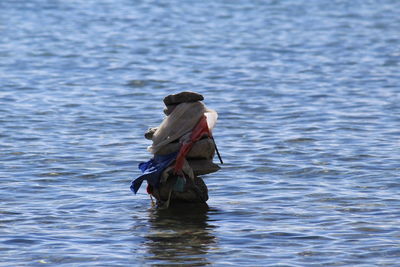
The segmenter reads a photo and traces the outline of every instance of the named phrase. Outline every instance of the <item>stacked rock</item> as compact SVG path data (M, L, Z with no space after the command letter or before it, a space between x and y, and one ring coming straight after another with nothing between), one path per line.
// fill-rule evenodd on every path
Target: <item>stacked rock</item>
M148 183L147 192L155 197L159 206L169 206L170 201L191 202L200 202L205 203L208 199L208 190L203 180L198 176L215 172L221 168L216 164L212 162L216 151L215 143L211 134L211 130L215 124L217 116L216 112L205 107L203 103L204 97L200 94L192 92L181 92L181 93L170 95L164 98L165 109L164 110L166 117L159 127L149 129L145 134L145 138L153 141L153 145L147 149L154 154L153 160L168 157L172 155L174 158L168 166L164 168L156 185ZM194 136L196 131L199 133L195 139ZM182 167L177 167L180 160Z

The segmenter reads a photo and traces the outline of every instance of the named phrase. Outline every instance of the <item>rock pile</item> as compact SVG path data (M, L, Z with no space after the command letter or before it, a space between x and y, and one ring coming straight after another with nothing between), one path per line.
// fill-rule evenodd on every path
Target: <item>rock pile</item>
M212 162L216 151L215 143L211 131L215 124L217 119L217 114L214 110L208 109L201 101L205 99L202 95L192 92L182 92L180 93L166 96L163 101L166 107L164 110L166 116L162 123L157 127L149 129L144 135L146 139L153 141L153 144L147 149L155 156L148 162L138 165L144 174L132 182L131 190L136 193L142 181L147 180L148 185L147 189L148 193L155 197L159 206L168 207L171 201L184 202L196 202L205 203L208 199L208 190L203 180L198 176L215 172L221 168L216 164Z

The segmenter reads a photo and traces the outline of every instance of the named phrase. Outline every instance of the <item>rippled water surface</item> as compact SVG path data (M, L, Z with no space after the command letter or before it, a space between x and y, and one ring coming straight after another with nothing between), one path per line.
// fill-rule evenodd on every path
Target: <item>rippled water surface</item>
M57 0L1 0L0 5L0 266L136 266L148 265L225 266L398 266L400 255L400 32L400 1L253 1ZM163 96L189 89L204 94L206 105L219 111L219 119L214 135L225 163L219 172L203 177L209 188L209 210L187 207L164 211L154 210L143 187L136 196L129 191L130 181L139 175L137 164L150 158L146 148L150 143L142 137L148 127L157 125L162 121Z

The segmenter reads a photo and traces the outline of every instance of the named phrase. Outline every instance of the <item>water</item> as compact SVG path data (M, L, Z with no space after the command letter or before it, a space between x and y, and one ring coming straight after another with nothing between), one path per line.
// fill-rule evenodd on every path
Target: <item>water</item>
M400 22L399 1L213 1L2 0L0 8L0 266L205 266L397 266L400 255L400 85ZM129 190L130 181L139 175L137 164L151 157L145 148L150 144L142 136L148 127L158 125L162 119L162 97L183 90L193 90L205 95L205 104L219 112L219 120L214 135L225 163L221 171L204 177L209 189L209 210L183 208L171 211L154 211L143 187L135 197Z

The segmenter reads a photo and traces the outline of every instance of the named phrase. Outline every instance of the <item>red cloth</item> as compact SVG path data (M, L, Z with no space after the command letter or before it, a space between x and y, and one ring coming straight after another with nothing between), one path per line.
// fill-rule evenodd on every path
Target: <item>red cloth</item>
M207 136L212 137L211 132L208 127L207 120L206 116L204 115L200 120L198 124L194 127L190 136L190 140L186 143L182 144L176 159L174 168L174 172L177 173L182 170L184 162L184 160L187 154L191 149L194 143L201 139L202 137Z

